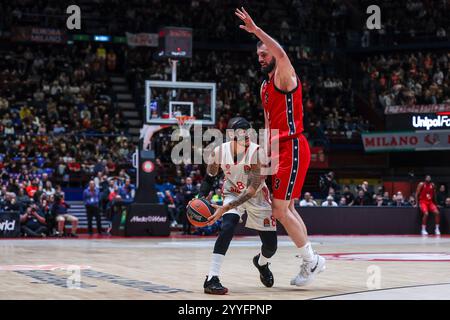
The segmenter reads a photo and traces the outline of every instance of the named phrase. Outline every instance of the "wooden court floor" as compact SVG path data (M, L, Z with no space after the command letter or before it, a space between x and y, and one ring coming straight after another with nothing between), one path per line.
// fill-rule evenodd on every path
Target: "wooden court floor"
M300 260L295 257L297 251L288 237L279 237L278 253L272 258L271 268L275 278L274 288L263 288L256 269L251 262L254 255L259 252L259 237L240 237L233 240L224 262L221 279L223 284L229 288L229 294L225 296L204 295L202 286L209 267L214 238L130 238L18 240L0 239L0 299L210 299L381 299L450 299L450 237L390 236L310 236L314 249L327 258L327 269L309 286L300 288L289 285L290 280L299 270Z

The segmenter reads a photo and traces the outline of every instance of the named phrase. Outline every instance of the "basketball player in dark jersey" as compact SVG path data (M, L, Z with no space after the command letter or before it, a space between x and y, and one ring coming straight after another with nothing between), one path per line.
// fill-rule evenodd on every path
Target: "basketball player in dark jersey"
M265 115L266 129L279 131L276 136L270 135L270 142L278 144L279 154L270 153L271 161L278 162L276 171L272 176L272 184L273 194L272 207L273 215L284 227L292 240L299 249L300 256L303 261L301 265L299 274L291 280L292 285L302 286L310 283L316 275L325 269L325 259L313 251L307 235L307 230L300 216L294 206L294 200L300 197L310 160L310 152L308 143L303 134L303 118L302 89L300 81L284 49L271 37L256 25L243 7L235 10L235 15L243 21L245 25L240 25L241 29L253 34L260 39L257 45L257 53L262 72L266 74L268 79L261 85L261 97Z

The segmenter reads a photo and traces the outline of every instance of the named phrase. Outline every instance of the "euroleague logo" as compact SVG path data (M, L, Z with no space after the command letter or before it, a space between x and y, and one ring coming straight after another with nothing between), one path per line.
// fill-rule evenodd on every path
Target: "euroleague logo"
M414 261L433 262L450 262L450 253L434 253L426 252L428 253L412 252L408 253L402 252L404 253L342 253L324 254L325 257L330 260L360 261L387 261L385 262L394 261L399 261L410 262Z
M147 173L151 173L154 169L154 165L153 162L149 161L145 161L142 165L142 170Z

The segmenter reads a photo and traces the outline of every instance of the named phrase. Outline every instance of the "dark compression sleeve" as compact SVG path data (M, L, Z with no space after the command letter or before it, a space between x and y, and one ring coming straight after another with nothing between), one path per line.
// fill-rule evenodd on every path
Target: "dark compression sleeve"
M212 189L216 178L215 176L211 176L207 173L204 178L201 185L199 195L200 199L202 197L206 198L209 194L211 190Z

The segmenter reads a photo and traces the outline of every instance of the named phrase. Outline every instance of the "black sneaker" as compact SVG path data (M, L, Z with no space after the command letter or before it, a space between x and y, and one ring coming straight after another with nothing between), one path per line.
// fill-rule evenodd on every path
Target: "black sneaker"
M253 259L253 263L260 273L260 279L264 286L268 287L272 287L274 283L274 278L272 273L269 268L269 263L266 264L262 266L260 266L258 262L260 254L257 254Z
M78 235L74 233L70 233L70 237L74 238L78 238Z
M222 286L218 277L219 276L213 276L208 282L208 277L207 275L204 284L204 291L206 294L223 295L227 293L228 289Z

